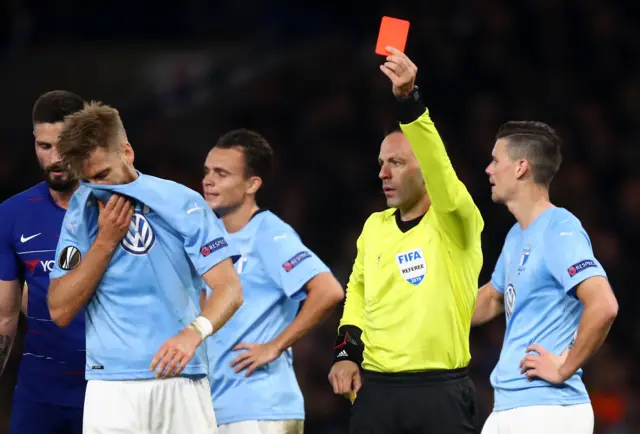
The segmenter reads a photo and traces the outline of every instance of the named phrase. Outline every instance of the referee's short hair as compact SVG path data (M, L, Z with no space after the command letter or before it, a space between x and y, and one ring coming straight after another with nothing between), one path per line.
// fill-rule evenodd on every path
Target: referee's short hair
M390 135L397 132L402 133L402 130L400 126L400 123L396 121L389 123L386 127L384 131L384 135L383 137L385 138Z
M533 179L536 184L549 187L562 162L561 147L561 140L554 129L542 122L534 121L508 121L501 126L496 135L496 140L507 139L507 151L511 160L526 159L531 166Z
M66 116L82 110L84 106L84 100L76 94L65 90L54 90L42 94L36 101L32 110L32 120L33 124L48 123L54 123L63 122Z
M245 159L245 177L258 176L265 182L271 174L273 165L274 153L272 148L266 139L260 134L254 131L246 129L238 129L227 132L219 138L214 147L224 149L236 148L242 151Z

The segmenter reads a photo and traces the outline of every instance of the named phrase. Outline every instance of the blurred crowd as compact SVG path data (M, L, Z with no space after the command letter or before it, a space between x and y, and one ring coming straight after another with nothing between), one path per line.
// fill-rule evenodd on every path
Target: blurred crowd
M70 6L48 11L16 0L6 22L7 48L2 61L16 64L34 46L46 46L50 37L59 45L110 39L112 45L126 44L127 38L190 41L200 38L220 46L222 40L247 41L252 50L239 54L226 66L233 77L217 75L204 84L183 77L170 91L119 106L141 171L179 181L199 191L204 157L217 136L232 128L247 127L263 133L278 153L278 168L261 198L262 206L272 209L298 231L305 242L325 260L342 283L347 281L355 254L355 241L368 214L385 208L377 173L377 153L385 127L394 117L389 83L376 67L382 59L372 52L381 15L392 15L412 21L407 53L419 67L418 82L458 174L470 190L485 219L484 243L485 263L479 284L487 282L513 219L504 207L492 203L485 168L489 162L496 130L505 120L530 119L545 121L557 129L564 141L564 162L552 188L552 201L578 215L590 235L595 253L606 269L622 308L608 340L586 368L584 377L596 411L596 433L621 434L640 432L640 390L634 368L640 361L640 323L629 306L635 306L640 216L640 44L640 4L634 0L523 0L516 2L493 0L354 2L349 5L274 6L257 0L234 1L219 7L217 3L192 0L170 8L150 11L127 4L132 15L119 16L124 1L117 1L99 13L83 10L85 21L69 14ZM342 312L338 311L294 347L295 365L306 402L308 434L346 433L349 404L344 398L334 396L327 382L337 321ZM40 180L31 145L29 113L24 111L22 124L0 125L0 199L4 199ZM504 319L472 331L472 371L477 389L482 421L492 409L492 392L488 379L502 347ZM6 408L19 354L17 350L2 379L2 409ZM117 106L119 102L84 83L92 97ZM212 86L220 90L196 104L185 103ZM73 31L68 25L82 21Z

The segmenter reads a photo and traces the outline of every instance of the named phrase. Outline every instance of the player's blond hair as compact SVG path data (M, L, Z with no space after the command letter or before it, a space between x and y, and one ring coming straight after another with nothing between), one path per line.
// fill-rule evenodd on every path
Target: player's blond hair
M57 149L61 158L75 176L81 177L84 163L96 149L101 148L108 150L117 150L124 143L128 141L124 127L118 111L114 108L96 100L86 104L83 109L65 117L64 126L60 134Z

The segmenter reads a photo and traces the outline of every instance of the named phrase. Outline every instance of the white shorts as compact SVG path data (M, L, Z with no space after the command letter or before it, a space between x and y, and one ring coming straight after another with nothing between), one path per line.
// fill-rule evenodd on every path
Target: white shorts
M83 434L217 434L217 427L211 398L209 382L206 377L198 380L182 377L175 378L122 381L112 381L92 380L88 381L86 392L83 421Z
M245 421L228 424L219 425L219 434L303 434L304 421L300 420L283 420L277 421L263 420L257 421Z
M521 407L508 410L492 412L485 423L481 434L592 434L594 429L594 415L591 404L580 404L563 406L558 405Z

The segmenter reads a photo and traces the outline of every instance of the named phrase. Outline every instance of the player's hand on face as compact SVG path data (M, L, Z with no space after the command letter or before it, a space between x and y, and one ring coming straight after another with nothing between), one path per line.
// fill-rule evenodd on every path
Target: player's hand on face
M393 47L385 47L389 53L384 64L380 66L381 71L392 81L392 89L394 96L399 97L408 96L413 89L417 73L417 67L405 54Z
M553 384L562 384L567 380L560 372L561 367L565 361L569 352L568 348L559 356L555 355L539 345L534 344L527 347L526 352L536 351L539 354L527 354L520 363L521 373L526 373L527 378L530 382L535 378L541 379Z
M250 376L255 370L264 365L273 361L279 357L282 351L275 343L259 344L240 343L233 348L233 351L245 350L237 356L231 363L231 367L234 367L234 371L238 373L246 369L245 376L246 377Z
M335 363L332 367L328 377L329 381L333 388L334 394L341 394L350 395L358 392L362 384L359 367L355 362L348 360L344 360Z
M155 372L156 377L161 378L165 378L179 375L194 356L197 348L202 342L201 335L191 327L187 327L177 335L168 339L157 352L153 358L150 367L150 371Z
M117 194L113 194L108 201L106 205L101 202L103 201L98 200L99 213L98 224L98 238L103 242L115 249L118 244L126 235L129 229L130 224L134 214L134 204L127 198Z

